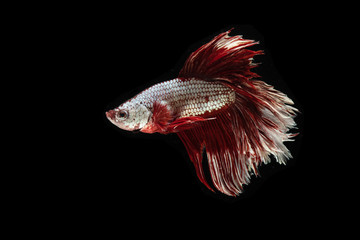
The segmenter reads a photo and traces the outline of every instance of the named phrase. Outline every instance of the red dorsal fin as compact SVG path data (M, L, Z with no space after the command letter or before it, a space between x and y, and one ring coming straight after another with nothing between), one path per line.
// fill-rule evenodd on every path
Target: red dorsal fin
M193 77L208 80L224 80L233 83L250 79L259 76L249 70L257 65L252 63L252 59L255 55L264 53L261 51L254 51L246 49L245 48L259 43L252 40L243 39L241 36L234 36L230 37L229 34L231 30L220 34L208 43L202 46L189 56L179 74L179 77L184 78L191 78Z

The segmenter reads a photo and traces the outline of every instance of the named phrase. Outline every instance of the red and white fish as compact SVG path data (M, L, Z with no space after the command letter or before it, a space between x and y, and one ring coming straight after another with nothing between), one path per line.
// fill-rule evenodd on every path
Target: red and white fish
M294 102L284 94L262 81L253 79L260 76L250 71L257 65L252 62L254 55L263 54L263 51L253 51L246 48L259 43L252 40L243 39L242 36L229 36L230 30L220 34L191 54L186 61L177 78L156 84L140 93L114 109L106 112L106 116L113 124L122 129L130 131L137 130L146 133L153 133L157 132L163 134L176 133L184 144L201 182L212 190L205 178L202 163L203 150L207 153L208 164L214 186L222 193L232 196L236 196L242 192L242 185L249 183L251 173L258 174L258 166L262 163L268 163L272 154L280 164L285 164L286 159L293 157L283 142L292 140L295 135L287 132L296 125L294 118L298 109L291 106Z

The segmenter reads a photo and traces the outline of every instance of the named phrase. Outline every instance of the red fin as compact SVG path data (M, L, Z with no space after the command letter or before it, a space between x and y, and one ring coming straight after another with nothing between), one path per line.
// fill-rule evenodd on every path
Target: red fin
M217 119L213 121L204 122L200 125L194 128L179 132L178 135L184 144L191 159L195 167L197 175L202 183L212 190L206 181L202 164L202 153L204 148L205 148L213 183L216 188L223 193L232 196L239 194L242 190L242 184L247 183L249 179L249 175L247 169L246 155L241 154L244 148L243 144L240 140L242 134L234 129L232 120L228 116L234 114L233 111L227 110L227 111L217 115Z
M153 106L153 114L150 120L140 131L146 133L151 133L158 132L164 134L172 133L182 131L186 129L194 127L194 123L215 119L213 118L204 118L195 116L179 118L174 120L174 117L171 110L167 104L163 103L155 102Z
M248 95L260 94L255 98L260 101L254 101L255 97L253 98L236 93L236 99L235 104L214 116L217 120L201 122L196 127L177 133L184 144L193 163L200 181L210 188L205 179L202 167L202 152L205 147L213 184L216 188L223 193L232 196L236 196L242 192L242 185L249 183L251 172L257 175L257 168L260 163L268 163L270 160L269 155L273 154L276 160L280 163L285 163L286 158L291 158L291 154L283 143L285 141L290 141L294 134L287 133L287 130L295 126L294 117L294 108L285 104L289 99L283 94L273 89L261 81L254 81L254 85L255 89L254 93L248 92Z
M170 109L166 103L164 103L154 102L153 107L153 112L152 116L150 120L140 131L146 133L152 133L156 132L165 133L167 129L168 124L173 120L173 117Z
M190 159L194 165L196 173L200 181L209 189L213 191L214 191L209 185L206 180L205 178L204 171L202 165L202 156L204 148L204 139L203 132L205 131L202 131L203 127L199 126L198 127L190 129L177 133L180 138L185 146L186 149L190 158Z
M206 118L194 116L190 117L185 117L177 119L169 124L168 127L167 131L172 132L177 132L182 131L187 129L192 128L196 126L195 124L201 122L210 120L214 120L216 118Z
M239 36L230 37L228 31L217 36L212 40L198 49L189 56L179 74L180 78L197 78L212 81L218 81L232 88L236 92L235 102L226 109L215 114L216 120L201 122L193 128L177 133L184 144L193 163L200 181L210 188L205 179L202 167L202 152L205 147L213 184L218 190L227 195L234 196L242 192L242 185L249 183L251 171L257 175L257 168L260 163L269 163L271 153L279 163L285 163L286 158L291 158L291 154L283 143L296 135L286 132L296 125L294 120L296 109L291 106L293 102L284 94L276 90L271 86L261 81L252 80L253 77L258 77L258 75L249 71L257 65L252 63L252 58L258 54L262 54L262 51L252 51L244 48L257 44L252 40L246 40Z
M185 78L189 78L193 77L208 80L224 80L232 83L236 83L240 81L245 81L258 76L257 74L249 70L257 65L252 63L252 59L255 55L264 53L261 51L254 51L246 49L245 48L259 43L252 40L248 40L244 39L240 36L234 36L230 37L228 34L231 30L228 31L220 34L208 43L202 46L189 56L179 74L179 77Z
M286 132L296 125L294 120L296 109L291 106L293 102L284 94L276 90L271 86L261 81L252 80L253 77L259 77L250 71L256 64L252 64L252 58L258 54L262 54L262 51L252 51L244 48L257 44L252 40L246 40L239 36L230 37L228 31L217 36L212 40L198 49L189 56L179 74L180 78L196 78L211 81L218 81L227 86L231 87L235 92L235 102L227 108L215 114L216 120L199 122L195 127L177 133L184 144L193 163L200 181L210 188L205 179L202 167L202 152L205 147L213 184L222 193L232 196L238 195L242 190L242 185L249 183L251 171L257 175L257 168L260 163L269 163L271 153L279 163L285 163L286 158L291 158L291 154L283 143L296 135Z

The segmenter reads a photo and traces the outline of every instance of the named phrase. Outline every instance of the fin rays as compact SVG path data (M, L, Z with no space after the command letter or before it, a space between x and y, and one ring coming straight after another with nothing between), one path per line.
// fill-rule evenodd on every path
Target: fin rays
M258 172L257 168L262 163L269 163L271 153L279 163L285 163L286 158L291 158L291 154L283 143L285 141L289 141L293 134L286 133L287 129L295 125L294 118L293 107L285 104L279 104L270 111L262 101L256 102L250 101L237 93L236 101L233 106L216 115L216 121L210 121L202 122L196 127L177 133L184 144L193 163L200 181L212 190L206 181L202 167L202 155L203 147L205 147L207 157L213 183L216 188L223 193L231 196L235 196L241 193L243 184L248 184L250 180L250 173L253 172L256 176ZM277 91L273 94L266 92L268 100L273 101L277 101L276 94L280 93ZM257 93L262 93L264 85L259 81L254 83L257 88ZM278 122L284 122L285 127L279 127Z

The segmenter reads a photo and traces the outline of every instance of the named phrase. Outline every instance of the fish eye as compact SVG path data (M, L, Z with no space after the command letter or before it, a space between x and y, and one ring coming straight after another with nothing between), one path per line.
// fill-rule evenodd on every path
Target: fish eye
M127 118L128 116L128 112L125 110L121 110L117 113L117 117L123 119Z

